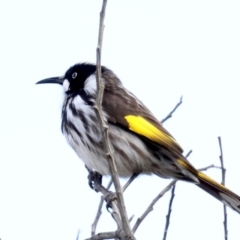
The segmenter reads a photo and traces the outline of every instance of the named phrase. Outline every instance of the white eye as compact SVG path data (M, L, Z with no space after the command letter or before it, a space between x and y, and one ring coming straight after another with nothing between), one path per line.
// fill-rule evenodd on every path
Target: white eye
M77 76L77 72L75 72L72 74L72 78L75 79Z

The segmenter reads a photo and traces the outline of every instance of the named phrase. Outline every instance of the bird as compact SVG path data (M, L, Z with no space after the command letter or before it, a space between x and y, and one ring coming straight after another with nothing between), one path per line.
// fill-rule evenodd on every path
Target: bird
M102 109L103 117L108 126L109 141L113 147L115 163L120 177L130 177L134 174L153 174L163 178L169 178L186 181L194 184L240 214L240 197L235 193L205 174L197 170L183 155L183 150L173 136L163 127L161 123L153 114L136 96L123 86L122 82L114 72L105 66L101 66L101 76L104 89L102 103ZM67 141L79 157L84 162L88 169L95 171L101 175L111 175L110 169L104 148L104 141L100 123L95 109L97 93L97 87L96 64L85 62L81 62L70 67L63 76L47 78L37 82L36 84L58 84L63 87L64 97L61 116L61 130Z

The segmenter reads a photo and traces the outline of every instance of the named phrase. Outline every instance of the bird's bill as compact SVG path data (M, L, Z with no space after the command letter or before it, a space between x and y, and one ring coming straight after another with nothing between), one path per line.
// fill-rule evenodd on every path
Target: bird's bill
M39 81L35 84L42 84L51 83L58 84L62 85L63 83L63 78L61 77L53 77L45 79L44 79L40 81Z

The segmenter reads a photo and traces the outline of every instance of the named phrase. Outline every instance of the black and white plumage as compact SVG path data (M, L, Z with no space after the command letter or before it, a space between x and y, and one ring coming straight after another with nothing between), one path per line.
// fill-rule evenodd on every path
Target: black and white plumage
M129 177L134 173L155 174L164 178L172 178L192 182L216 198L240 213L240 197L222 185L216 182L211 178L195 169L182 154L182 149L176 141L139 99L126 89L116 75L106 67L101 68L104 87L103 101L102 105L104 117L108 124L110 141L114 150L116 165L120 176L125 177ZM62 110L62 131L70 145L89 168L96 171L102 175L111 175L103 145L103 139L94 107L96 99L96 65L87 63L81 63L73 66L61 77L48 78L37 83L57 83L63 86L65 93L65 97Z

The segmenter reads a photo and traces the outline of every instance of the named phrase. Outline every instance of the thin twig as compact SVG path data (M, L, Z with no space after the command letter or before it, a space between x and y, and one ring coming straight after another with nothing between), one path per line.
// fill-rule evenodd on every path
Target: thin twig
M115 162L113 150L110 143L108 133L108 127L104 118L102 111L102 100L103 96L104 88L101 77L101 54L102 44L104 25L105 9L106 11L107 0L103 0L102 9L100 13L99 31L98 40L98 45L96 50L97 54L97 69L96 73L97 81L97 94L96 107L95 105L97 115L100 122L100 126L103 136L104 148L106 151L107 158L109 165L111 171L112 177L116 191L117 198L119 210L121 218L123 230L126 239L135 239L131 231L124 202L123 196L118 173Z
M172 188L171 195L169 203L168 212L166 216L166 222L164 231L163 240L166 240L169 226L170 224L171 213L172 211L172 206L175 195L175 191L176 185L175 183ZM190 150L185 156L185 158L188 158L192 152L192 150Z
M221 137L218 137L219 144L220 150L220 155L219 157L221 165L222 171L222 183L220 184L225 185L225 177L226 169L224 168L223 153L222 148Z
M175 193L176 183L172 188L171 195L169 203L168 213L166 217L166 221L164 233L163 240L166 240L168 230L170 222L170 220L172 209L173 200L175 195ZM198 169L198 171L206 171L211 168L221 168L217 166L216 166L213 164L212 164L208 166L203 168ZM185 157L187 158L192 152L192 150L190 150L186 155Z
M220 155L219 157L221 165L222 173L222 185L225 185L225 179L226 169L224 168L223 153L222 146L221 137L218 137L218 139L220 150ZM224 227L224 236L225 240L229 239L228 238L227 220L227 211L226 206L227 205L223 204L224 219L223 223Z
M168 213L166 217L166 221L164 233L163 240L166 240L168 231L169 223L170 225L170 220L172 209L172 205L175 194L175 189L176 185L175 183L172 187L171 196L169 203Z
M141 223L145 218L153 209L153 207L158 200L168 191L170 190L172 186L176 183L176 180L171 181L159 194L158 194L156 198L155 197L149 206L144 212L140 218L138 218L132 230L133 232L134 234Z
M77 235L76 240L79 240L80 233L80 229L78 229L78 231ZM0 240L1 240L1 239L0 238Z
M92 225L91 237L92 235L93 237L96 233L96 228L99 220L102 213L102 212L101 210L104 202L104 198L105 197L101 196L99 205L97 213L94 221Z
M99 220L102 213L102 207L104 202L104 198L105 197L101 196L99 205L97 213L94 221L92 225L92 229L91 236L94 236L96 233L96 228ZM109 190L112 184L112 180L110 180L108 184L107 189Z
M133 220L134 216L133 214L129 219L129 223Z
M216 166L213 164L212 164L208 166L203 168L199 168L198 171L206 171L211 168L215 168L220 169L222 168L218 166Z
M114 232L110 232L98 233L98 234L91 237L92 238L84 239L87 240L97 240L112 239L117 238L119 236L118 231Z
M172 111L163 119L162 118L161 123L163 123L167 120L172 117L172 115L182 103L182 97L183 99L182 95L179 101Z
M188 158L192 152L192 150L190 150L185 156L185 158Z

